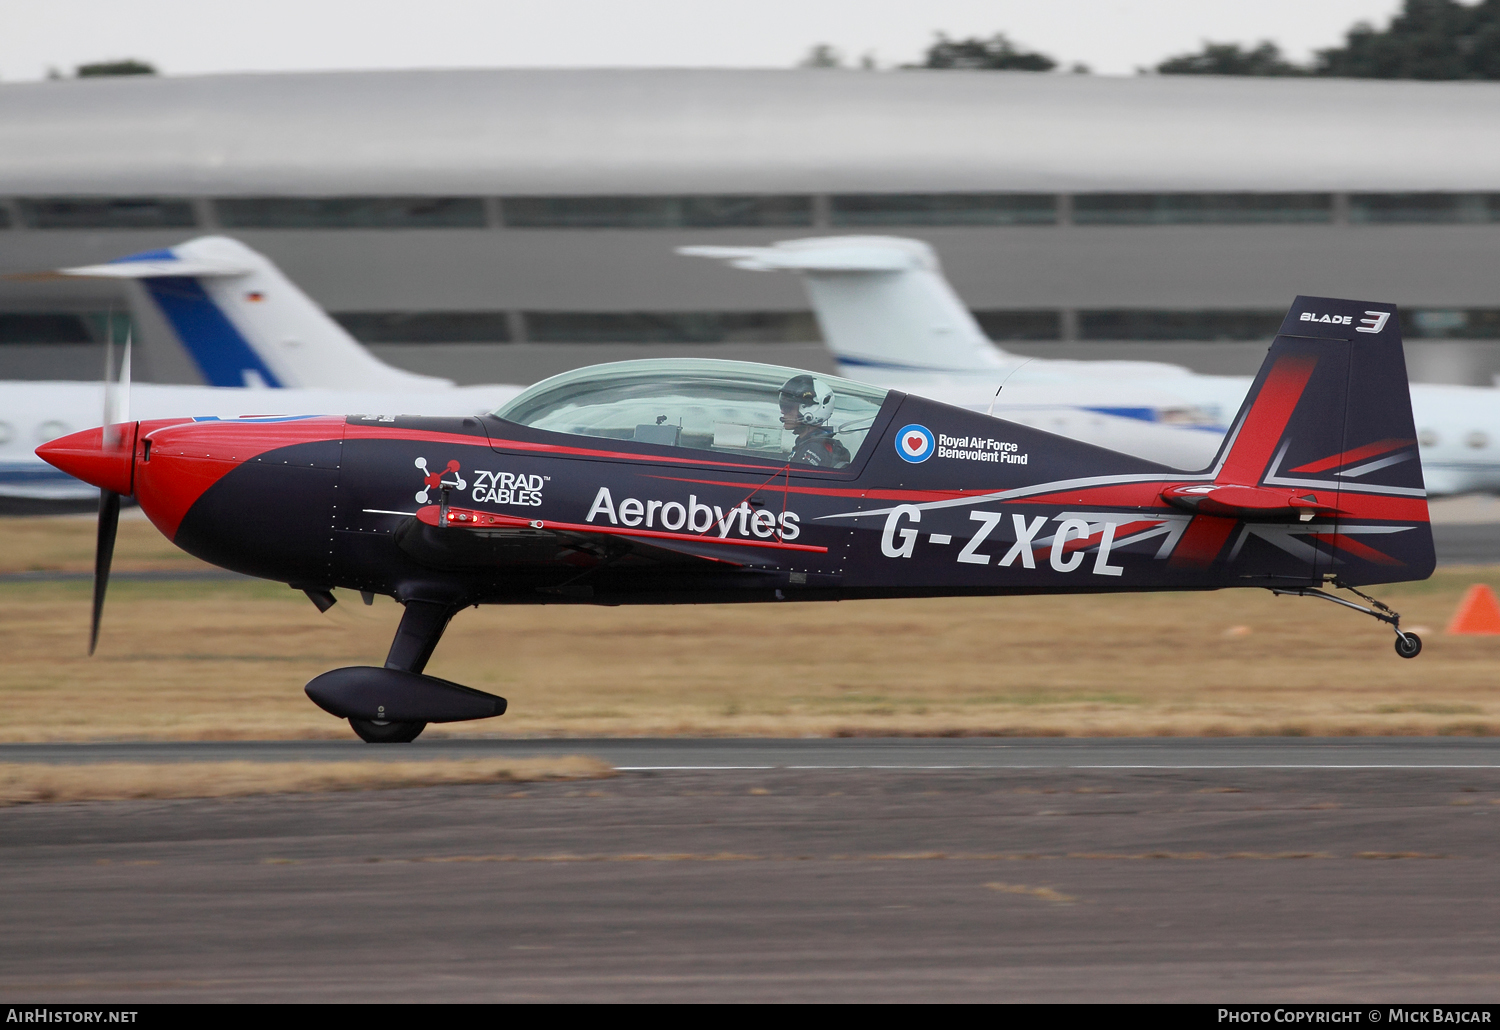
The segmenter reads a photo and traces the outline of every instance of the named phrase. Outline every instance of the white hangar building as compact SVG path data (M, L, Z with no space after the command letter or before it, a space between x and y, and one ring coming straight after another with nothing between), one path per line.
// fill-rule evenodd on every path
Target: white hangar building
M885 234L922 238L936 247L955 286L994 339L1021 353L1174 359L1206 371L1249 371L1295 293L1392 300L1404 306L1414 375L1433 381L1489 383L1500 355L1500 84L962 72L496 70L112 78L0 85L0 274L97 262L211 233L233 235L268 255L354 333L393 363L470 382L527 380L595 360L690 352L830 367L799 283L790 276L748 273L673 253L682 244L758 245L806 235ZM93 378L105 313L124 302L110 283L0 280L0 378ZM136 303L141 378L191 383L197 376L164 322Z

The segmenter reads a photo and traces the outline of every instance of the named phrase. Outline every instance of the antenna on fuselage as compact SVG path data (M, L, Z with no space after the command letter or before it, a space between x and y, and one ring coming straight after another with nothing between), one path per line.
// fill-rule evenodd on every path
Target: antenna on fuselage
M1005 378L997 389L995 394L988 406L986 412L987 416L993 417L993 410L995 403L1004 387L1013 376L1029 363L1035 359L1034 356L1027 359L1013 369Z

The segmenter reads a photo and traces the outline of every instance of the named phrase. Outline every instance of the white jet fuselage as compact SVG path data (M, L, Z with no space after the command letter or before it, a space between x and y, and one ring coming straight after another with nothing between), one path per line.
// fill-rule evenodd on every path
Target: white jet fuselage
M517 395L523 387L511 385L456 387L438 390L385 391L317 389L255 389L149 384L136 384L129 389L130 420L187 417L235 418L249 416L367 413L439 416L477 414L494 409ZM103 388L99 383L0 381L0 496L42 501L73 501L97 497L97 489L50 466L35 456L34 449L42 443L100 424L103 407Z

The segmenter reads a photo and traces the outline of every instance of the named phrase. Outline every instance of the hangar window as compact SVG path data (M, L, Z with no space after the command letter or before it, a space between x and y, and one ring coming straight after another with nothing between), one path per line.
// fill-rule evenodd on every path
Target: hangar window
M814 316L808 312L528 312L524 316L528 341L551 343L744 343L821 342Z
M1050 194L975 193L881 193L833 195L830 199L830 218L834 226L1055 224L1057 220L1057 199Z
M520 228L681 228L810 226L812 222L812 197L803 195L694 195L686 196L632 196L504 197L501 202L504 225Z
M808 373L793 368L697 358L623 362L578 369L538 383L493 413L496 417L525 426L574 435L727 452L779 462L788 461L797 445L797 434L783 426L779 398L784 383ZM830 376L815 376L833 390L832 412L822 426L853 456L859 452L889 391Z
M1419 193L1354 193L1349 196L1350 221L1356 223L1479 223L1500 220L1500 194L1423 192Z
M1241 341L1270 340L1279 331L1284 312L1267 311L1091 310L1079 312L1079 338L1086 340L1200 341Z
M23 220L27 226L38 229L103 228L183 228L196 226L196 220L188 200L141 197L91 198L83 197L56 197L52 198L23 198L18 201Z
M1060 340L1062 335L1061 314L1054 310L1016 310L1012 311L975 311L974 315L984 333L992 340Z
M12 312L0 314L0 344L83 344L92 343L94 339L85 316L77 313L31 313Z
M334 319L359 341L366 343L425 343L510 342L511 338L506 312L347 312L333 315Z
M1073 220L1080 225L1108 224L1325 223L1332 220L1333 195L1323 193L1092 193L1073 196Z
M1416 309L1400 311L1400 317L1403 336L1411 338L1488 339L1500 339L1500 310L1494 309Z
M301 228L397 229L402 228L483 228L486 224L483 200L475 197L242 197L216 199L215 207L220 224L226 228L294 229Z

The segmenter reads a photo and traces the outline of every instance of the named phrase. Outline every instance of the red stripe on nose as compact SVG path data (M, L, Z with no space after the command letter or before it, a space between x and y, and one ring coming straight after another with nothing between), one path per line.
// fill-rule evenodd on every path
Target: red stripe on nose
M108 427L108 439L104 427L87 430L56 439L37 448L35 453L46 462L87 483L123 495L133 494L134 451L138 424L132 422Z

